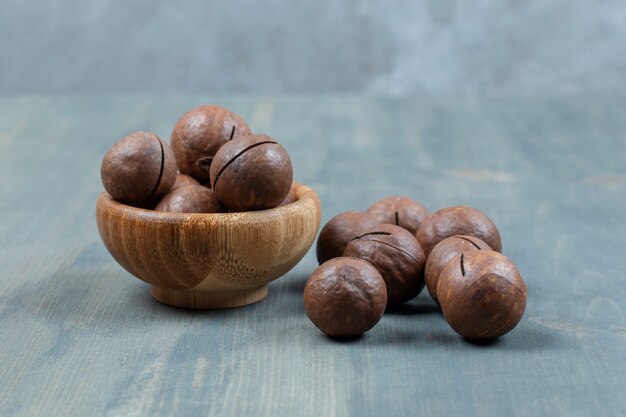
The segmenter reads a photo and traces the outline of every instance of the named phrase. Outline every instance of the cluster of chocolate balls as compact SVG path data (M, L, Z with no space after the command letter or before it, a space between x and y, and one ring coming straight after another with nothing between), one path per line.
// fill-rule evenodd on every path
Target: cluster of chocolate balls
M213 213L229 211L247 211L273 208L290 202L293 176L291 160L285 149L273 138L260 134L253 134L244 120L232 111L216 105L204 105L192 109L181 117L174 127L169 145L153 133L141 131L130 134L113 145L104 156L101 168L101 178L106 191L115 200L132 206L166 212L189 213Z
M491 219L478 209L465 206L448 207L430 214L422 205L406 197L389 197L376 202L366 212L350 211L342 213L329 220L320 233L317 243L317 257L320 265L309 278L304 291L305 310L310 320L322 331L330 336L339 338L354 337L366 332L378 323L387 307L408 301L416 297L426 284L430 296L441 306L444 317L453 330L469 339L491 339L504 335L517 325L525 311L527 292L526 286L517 268L502 252L500 233Z

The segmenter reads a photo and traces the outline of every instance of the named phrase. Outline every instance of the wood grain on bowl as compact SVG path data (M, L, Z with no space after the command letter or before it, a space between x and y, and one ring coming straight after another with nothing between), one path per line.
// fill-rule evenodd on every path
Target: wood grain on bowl
M267 295L266 284L286 273L300 261L313 243L319 227L321 215L320 201L315 191L303 185L298 185L295 203L267 210L236 213L213 213L191 214L157 212L128 206L115 201L106 192L100 195L97 205L96 216L100 235L107 249L120 265L132 274L152 286L152 295L158 300L174 306L193 308L218 308L242 306L258 301Z

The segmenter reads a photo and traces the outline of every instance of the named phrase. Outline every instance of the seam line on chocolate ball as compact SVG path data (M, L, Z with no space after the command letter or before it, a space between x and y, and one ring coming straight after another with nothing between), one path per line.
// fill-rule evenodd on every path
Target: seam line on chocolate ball
M381 244L386 245L399 251L400 252L404 253L406 255L416 262L417 264L421 264L416 258L409 253L389 243L381 241L374 239L367 239L367 241L380 243Z
M164 160L165 158L163 145L160 139L157 139L160 147L161 153L161 160L159 176L158 176L156 184L153 189L151 193L147 199L141 203L142 205L146 203L151 200L154 196L159 187L160 183L161 182L164 170ZM145 132L144 135L145 137Z
M265 144L279 144L274 141L264 141L262 142L256 143L245 148L239 152L222 167L220 167L213 184L213 188L215 189L218 181L225 169L229 166L238 158L246 152L251 149Z
M464 259L464 255L462 252L460 259L460 269L461 267L462 276L465 276Z
M342 280L348 284L358 293L361 298L369 302L371 300L370 299L364 291L353 283L347 276L346 274L340 274L339 276Z
M464 240L468 242L473 245L476 249L481 250L483 250L477 244L469 239L460 236L456 236L456 238Z
M355 240L360 239L362 238L371 235L377 235L390 236L391 234L390 232L378 231L374 232L370 232L356 237L351 240Z
M230 137L229 136L229 140L230 142L233 138L235 133L235 129L236 127L237 126L233 125Z
M361 258L360 258L353 256L342 256L342 258L351 259L363 262L372 267L374 266L368 261Z

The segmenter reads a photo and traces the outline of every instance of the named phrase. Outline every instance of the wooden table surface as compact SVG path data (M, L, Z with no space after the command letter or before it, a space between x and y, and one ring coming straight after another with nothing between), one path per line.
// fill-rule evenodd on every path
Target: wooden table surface
M558 416L626 416L626 98L604 97L557 99L384 99L332 96L287 98L160 95L128 96L17 96L0 98L0 416L286 416ZM324 337L304 316L302 294L304 283L316 265L313 249L293 271L271 284L269 297L258 304L234 310L196 312L169 308L151 299L146 285L119 267L100 242L95 223L95 201L102 188L99 176L101 158L112 143L133 130L151 130L168 139L173 124L185 110L204 102L219 103L240 113L256 132L270 133L284 144L293 158L296 179L318 190L324 210L323 222L346 209L364 209L378 198L395 193L411 196L431 209L464 203L485 210L503 233L504 252L517 263L528 285L528 306L522 322L513 332L490 345L473 345L453 333L425 291L416 300L385 314L379 325L359 340L341 344Z

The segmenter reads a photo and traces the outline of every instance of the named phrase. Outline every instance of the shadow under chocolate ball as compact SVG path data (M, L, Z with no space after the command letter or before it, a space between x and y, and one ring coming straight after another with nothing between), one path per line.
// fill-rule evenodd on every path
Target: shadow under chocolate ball
M291 188L293 177L293 170L290 158L285 149L274 139L266 135L249 135L234 139L222 146L215 156L210 172L211 184L217 198L224 206L233 211L247 211L273 208L278 206L287 196Z
M173 130L170 142L177 161L178 167L182 174L190 175L203 184L209 180L210 167L213 159L218 150L231 139L251 134L250 128L240 116L229 110L217 105L203 105L192 109L183 115L177 122Z
M346 247L343 256L360 258L372 264L381 274L386 284L389 305L405 302L415 298L424 287L424 281L423 274L425 262L425 255L415 236L402 227L388 224L379 224L365 230L363 234L352 239Z

